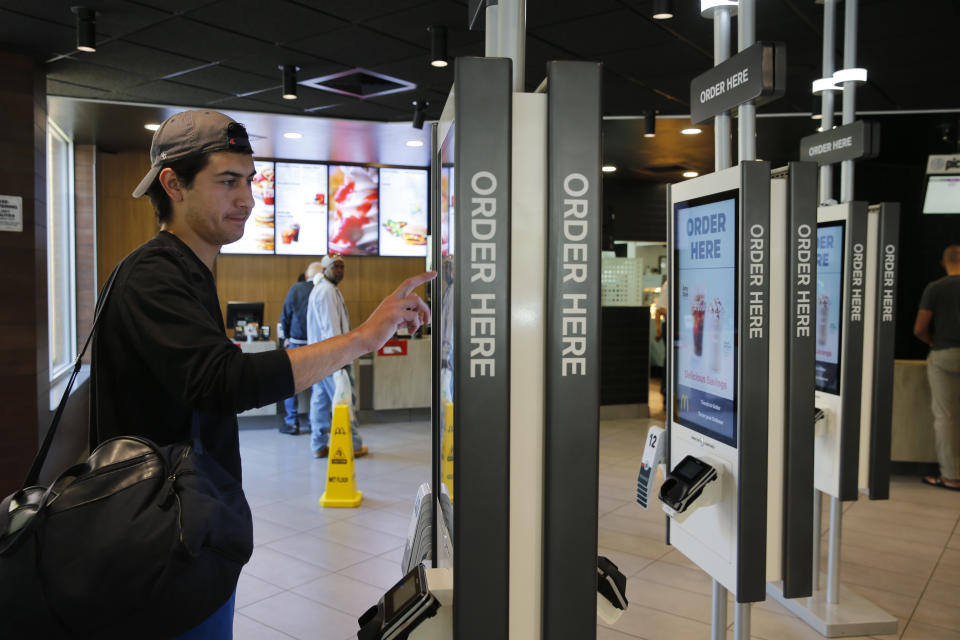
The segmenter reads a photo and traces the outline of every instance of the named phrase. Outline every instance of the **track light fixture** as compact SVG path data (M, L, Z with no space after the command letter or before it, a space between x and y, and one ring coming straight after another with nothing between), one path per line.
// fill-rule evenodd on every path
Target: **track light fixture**
M811 119L816 120L822 120L822 98L818 96L812 96L812 100Z
M431 35L431 50L430 65L440 68L448 66L447 53L447 27L440 25L433 25L427 28Z
M652 19L661 20L669 19L674 17L673 5L672 0L654 0L653 6Z
M412 126L417 129L422 129L426 115L426 109L430 106L428 101L419 101L413 101L414 111Z
M77 40L76 49L85 52L96 52L96 38L95 34L96 28L96 11L92 9L83 7L72 7L71 10L76 16Z
M297 91L297 72L300 68L295 65L281 65L282 75L282 98L289 100L294 100L298 98Z
M655 137L656 119L656 111L652 109L648 109L644 111L645 121L645 127L644 138L650 138Z

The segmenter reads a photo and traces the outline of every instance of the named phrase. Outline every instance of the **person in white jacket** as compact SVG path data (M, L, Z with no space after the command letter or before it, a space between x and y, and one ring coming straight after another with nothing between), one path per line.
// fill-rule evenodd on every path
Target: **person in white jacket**
M328 255L321 260L322 272L314 276L314 287L310 294L307 309L307 338L310 345L350 332L349 318L342 294L337 287L344 277L344 259L338 255ZM335 373L313 384L309 416L311 427L311 445L316 458L328 457L332 414L336 383L335 378L339 372ZM355 420L355 412L351 406L351 430L353 442L354 457L362 457L368 453L368 448L362 444ZM352 365L343 367L349 380L351 403L353 402L353 386Z

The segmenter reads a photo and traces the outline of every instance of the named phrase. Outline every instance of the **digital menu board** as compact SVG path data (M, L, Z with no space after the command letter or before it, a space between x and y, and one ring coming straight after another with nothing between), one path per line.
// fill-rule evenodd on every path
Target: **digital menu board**
M839 396L840 380L841 319L843 303L843 275L845 222L841 221L826 223L819 223L817 231L817 272L815 386L818 390Z
M277 162L275 171L276 213L276 255L324 255L327 251L327 165Z
M674 204L676 278L673 286L672 309L674 332L674 420L698 432L735 447L737 443L736 399L737 242L738 191L733 190Z
M382 168L380 172L380 207L379 256L426 256L427 237L428 187L429 171L418 169L402 169Z
M378 195L379 170L373 167L353 166L331 166L329 170L328 243L328 252L346 255L378 255L378 228Z
M273 254L275 245L275 190L274 163L267 161L254 161L255 173L251 186L254 199L254 206L249 217L246 222L243 236L237 242L222 246L221 253L228 254Z

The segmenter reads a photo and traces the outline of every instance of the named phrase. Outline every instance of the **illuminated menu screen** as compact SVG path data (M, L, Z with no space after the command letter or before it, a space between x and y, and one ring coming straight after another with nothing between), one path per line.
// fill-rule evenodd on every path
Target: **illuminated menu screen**
M737 190L674 204L676 275L669 313L673 315L674 337L674 420L700 433L735 447L737 442L736 419L737 224L738 198Z
M378 197L379 170L373 167L353 166L331 166L329 172L328 237L328 248L330 252L345 255L378 255L378 228Z
M245 225L244 235L237 242L222 246L221 253L228 254L273 254L275 245L275 188L274 163L266 161L254 161L256 172L251 186L254 199L254 207Z
M815 378L816 389L839 396L840 379L841 317L843 299L844 221L818 224L817 236L817 292Z
M396 169L382 168L380 172L380 210L379 255L384 256L426 256L427 237L428 187L428 171L418 169Z
M275 171L276 179L276 254L281 255L324 255L327 248L327 165L277 162Z

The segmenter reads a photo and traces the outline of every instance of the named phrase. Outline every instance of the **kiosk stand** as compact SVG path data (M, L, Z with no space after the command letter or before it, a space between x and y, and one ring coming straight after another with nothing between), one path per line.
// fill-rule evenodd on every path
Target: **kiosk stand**
M824 92L823 133L805 138L801 145L801 157L816 159L821 166L820 187L821 201L832 199L831 164L841 162L841 204L821 206L817 214L816 372L815 485L812 572L815 590L811 597L794 599L776 583L767 588L774 598L826 637L896 633L897 620L871 603L839 585L842 501L857 500L860 489L867 489L872 499L885 499L889 493L890 425L892 386L894 310L898 215L893 205L869 209L865 203L853 201L853 159L875 152L876 143L867 126L854 127L854 83L846 82L843 88L843 135L855 141L837 152L829 139L842 133L832 128L833 97L829 90ZM820 581L819 558L821 495L831 496L828 563L824 590ZM857 0L846 0L844 64L849 69L856 63ZM824 18L824 75L833 74L835 0L826 0Z

